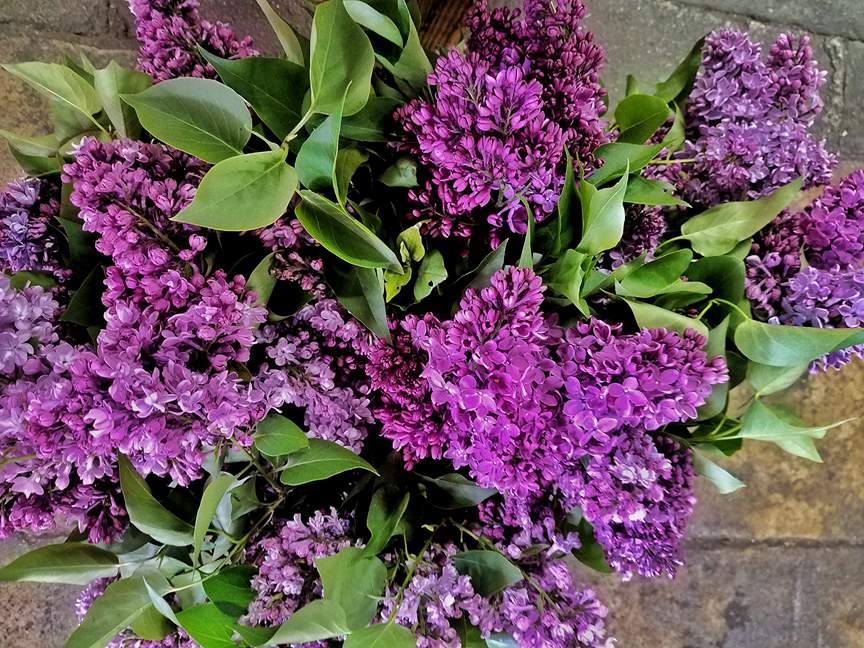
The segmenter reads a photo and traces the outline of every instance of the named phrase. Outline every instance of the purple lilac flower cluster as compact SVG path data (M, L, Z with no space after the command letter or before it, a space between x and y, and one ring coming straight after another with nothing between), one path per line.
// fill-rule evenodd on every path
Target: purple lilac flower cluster
M746 33L728 29L712 33L706 39L701 67L687 105L688 139L678 157L692 161L669 169L668 177L679 189L682 197L695 206L707 207L723 202L759 198L798 178L803 178L806 188L829 183L836 160L809 131L823 107L820 91L825 81L825 73L818 68L808 37L803 36L798 40L783 34L772 47L766 61L762 56L761 46L753 42Z
M140 45L138 55L138 68L158 82L183 76L215 78L215 71L201 57L197 50L198 45L224 58L241 58L258 55L249 37L240 39L229 25L220 22L211 23L199 17L199 0L129 0L130 8L135 17L136 35Z
M0 194L0 270L11 273L23 271L49 273L62 280L72 273L62 265L62 239L57 234L58 224L55 220L59 213L59 187L53 181L34 178L26 178L9 184Z
M553 211L563 183L563 163L565 148L587 161L603 137L604 92L597 80L604 53L580 26L586 10L580 0L553 3L533 0L526 3L525 19L507 9L490 10L485 2L478 3L469 16L468 26L472 33L466 54L453 50L440 59L428 81L436 92L433 101L414 100L396 112L404 132L401 148L419 159L421 185L409 193L415 205L414 218L424 222L424 232L436 237L469 237L477 227L488 231L493 246L510 232L524 233L529 215L522 201L528 201L534 218L540 222Z
M864 312L864 296L861 292L862 268L864 261L864 169L851 174L836 186L826 188L818 198L802 210L784 214L759 235L747 260L748 283L747 294L757 313L763 318L797 326L830 327L856 327L860 325L860 313ZM829 367L837 368L847 363L851 357L864 353L864 348L856 347L831 354L813 365L814 370Z
M299 514L276 525L278 531L272 535L267 535L257 540L246 551L249 562L258 568L258 574L252 579L252 587L257 597L250 606L244 622L269 626L279 625L305 604L321 595L321 583L317 576L315 560L332 555L353 544L349 533L350 521L339 516L334 508L328 511L316 511L305 519Z

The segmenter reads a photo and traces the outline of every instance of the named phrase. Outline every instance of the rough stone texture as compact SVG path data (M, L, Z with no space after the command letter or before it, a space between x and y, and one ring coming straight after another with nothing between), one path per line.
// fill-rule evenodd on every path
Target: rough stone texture
M724 465L749 485L733 496L717 496L706 483L699 486L700 505L691 526L686 566L675 581L619 583L614 577L590 575L611 611L610 624L622 648L861 648L864 644L864 444L864 423L857 420L832 431L820 445L825 464L812 464L789 457L771 445L754 443ZM785 29L809 28L824 66L831 72L821 129L846 159L864 159L864 134L859 115L864 99L864 10L858 0L587 0L593 14L589 22L609 51L607 81L614 95L622 90L624 75L630 71L651 83L670 71L694 41L710 30L730 24L745 26L766 41ZM93 61L132 60L131 23L124 0L0 0L0 61L55 60L83 45ZM3 583L0 587L0 646L60 648L74 623L73 605L76 588ZM787 397L807 421L823 423L859 416L864 410L864 362L840 372L817 376L804 382ZM0 128L34 135L48 128L46 103L22 84L0 72L0 95L3 99ZM279 48L252 0L203 0L202 12L207 19L233 21L241 33L253 33L260 48L273 53ZM307 33L309 21L300 0L275 0L285 16ZM0 564L28 548L22 540L0 542ZM5 150L0 153L0 180L12 179L19 173Z

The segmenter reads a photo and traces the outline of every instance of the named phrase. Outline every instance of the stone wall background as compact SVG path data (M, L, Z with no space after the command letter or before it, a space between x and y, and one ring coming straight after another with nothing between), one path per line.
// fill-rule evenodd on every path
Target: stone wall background
M675 581L619 583L613 578L584 573L596 586L611 610L610 625L622 648L863 648L864 640L864 423L857 421L835 429L821 446L825 464L812 464L792 458L771 446L751 444L727 466L747 483L749 488L727 497L716 496L707 484L699 484L700 501L687 544L688 563ZM852 168L854 160L864 160L864 126L858 122L864 97L864 0L587 0L592 14L588 23L608 50L607 84L614 98L623 90L624 76L631 71L648 82L665 77L698 38L713 29L732 24L748 28L765 42L786 30L811 32L822 65L830 72L820 130ZM80 48L98 64L112 58L128 63L134 60L130 18L124 0L0 0L0 61L55 60ZM0 645L10 648L59 648L74 625L75 587L0 583ZM810 379L787 396L807 421L821 424L864 414L864 363ZM41 98L8 75L0 73L0 128L36 135L46 129L47 113ZM240 32L259 35L259 45L274 46L253 0L202 0L204 16L233 22ZM278 0L273 3L294 24L308 25L299 0ZM0 562L5 563L31 546L24 540L15 539L0 543ZM6 182L19 174L5 147L0 154L0 180Z

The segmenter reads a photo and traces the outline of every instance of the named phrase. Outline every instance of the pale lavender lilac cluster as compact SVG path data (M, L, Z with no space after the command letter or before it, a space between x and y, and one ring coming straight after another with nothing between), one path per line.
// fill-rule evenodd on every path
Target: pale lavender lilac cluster
M67 278L71 273L62 264L62 240L57 233L60 223L55 220L59 213L59 187L53 181L34 178L25 178L8 184L0 195L0 270L13 274L21 271L49 273L59 279Z
M158 82L183 76L215 78L215 71L200 55L197 48L201 47L224 58L240 58L257 55L250 37L239 38L230 25L221 22L211 23L199 17L199 0L129 0L130 9L135 17L136 36L140 44L138 54L138 68Z
M864 169L851 174L836 186L826 188L820 196L804 209L784 214L755 239L751 255L746 259L748 276L747 295L759 315L769 320L798 326L858 328L864 308L864 295L861 290L864 255ZM852 357L864 354L864 347L854 347L827 356L814 364L814 370L845 365Z
M802 177L806 188L829 183L837 160L810 131L824 105L819 94L827 75L817 67L808 36L796 40L788 35L781 35L771 48L767 59L763 59L761 46L753 42L746 33L727 29L710 34L706 39L701 68L687 103L687 141L676 157L689 162L668 169L668 176L678 188L682 197L694 206L708 207L724 202L758 198Z

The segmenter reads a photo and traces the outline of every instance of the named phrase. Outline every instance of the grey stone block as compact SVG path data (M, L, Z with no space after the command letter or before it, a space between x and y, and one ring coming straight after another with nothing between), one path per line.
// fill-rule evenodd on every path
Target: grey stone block
M864 43L852 42L848 44L847 62L848 76L845 86L844 109L840 123L839 136L843 149L864 159L864 121L862 121L862 108L864 108Z
M108 25L108 6L105 0L0 0L0 24L21 25L45 31L90 35L107 33Z

